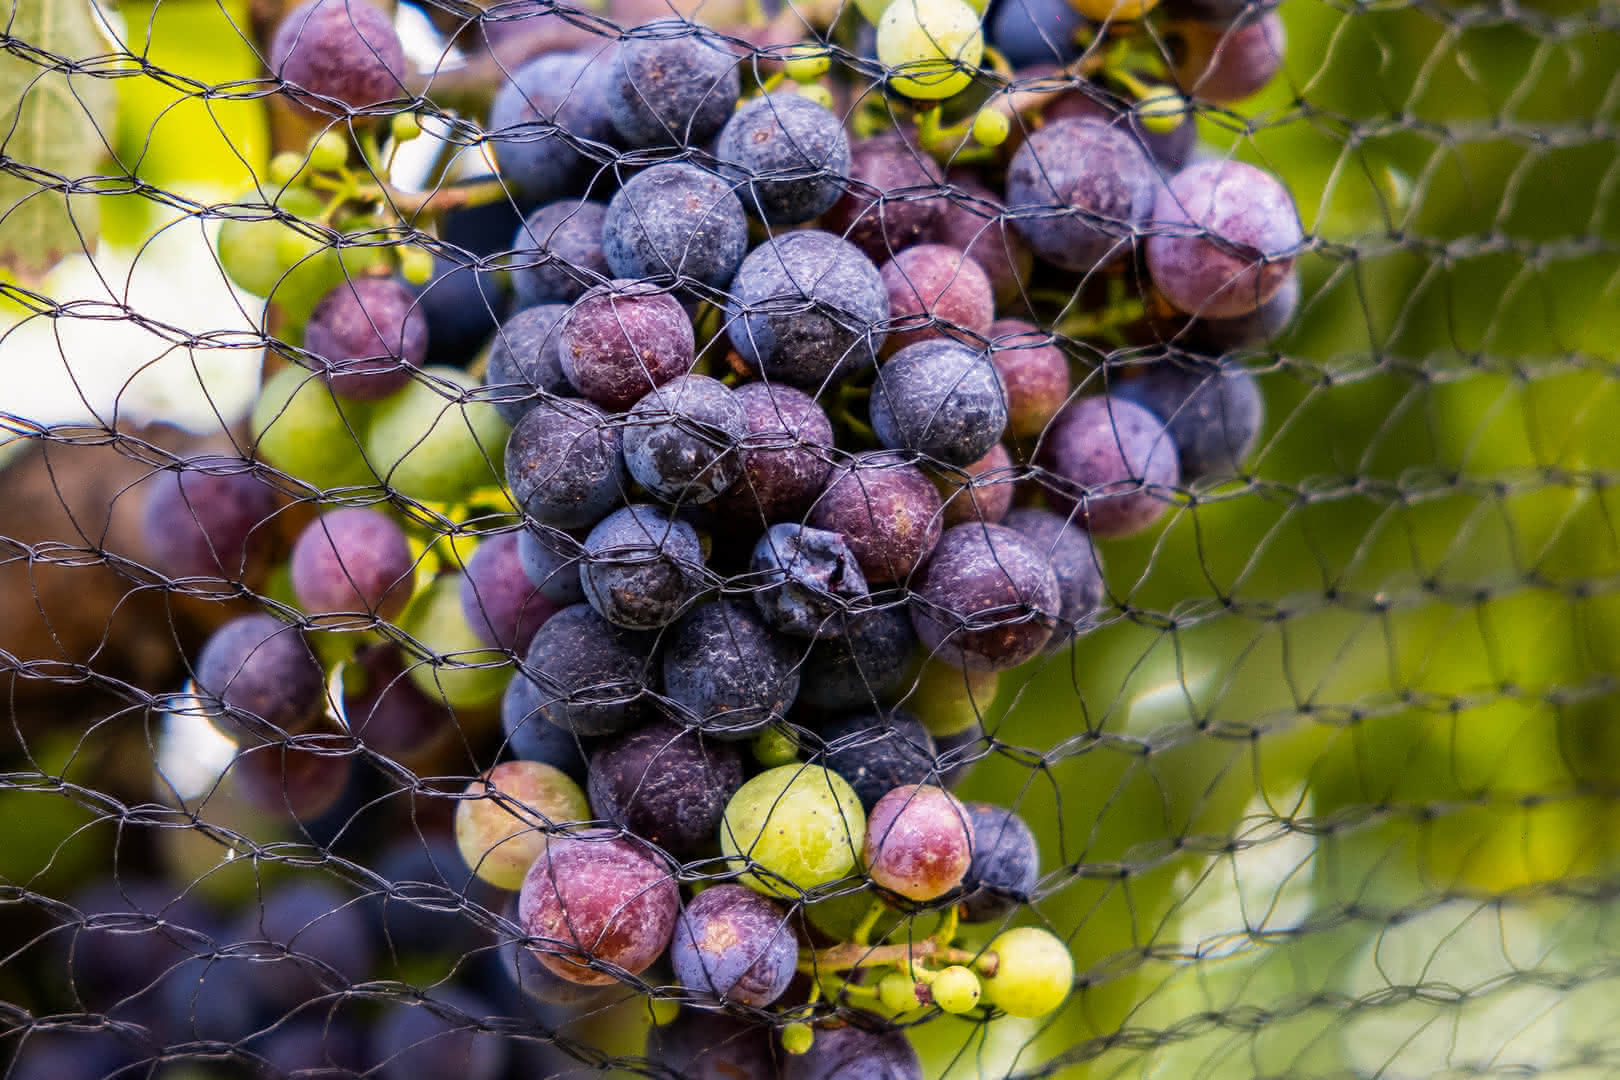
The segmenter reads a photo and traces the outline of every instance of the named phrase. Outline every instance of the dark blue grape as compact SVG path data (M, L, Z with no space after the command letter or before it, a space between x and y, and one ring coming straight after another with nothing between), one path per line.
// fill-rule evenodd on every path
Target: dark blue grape
M736 749L671 721L659 720L600 745L590 757L587 789L593 813L620 826L679 858L692 858L712 846L727 802L744 781L741 761Z
M704 375L682 375L649 392L631 410L623 434L625 463L630 476L654 495L668 502L682 505L710 503L739 480L744 466L738 446L750 433L743 403L722 382Z
M888 293L876 266L853 245L829 233L806 229L774 237L759 245L745 258L732 285L726 308L728 336L742 358L768 378L812 390L861 373L873 365L884 335L874 329L889 319Z
M976 721L967 728L954 734L936 738L937 757L936 764L939 771L938 783L949 789L954 789L964 781L988 753L985 733L981 724Z
M538 523L564 529L595 525L621 499L626 486L621 435L597 407L587 402L558 401L540 403L526 413L512 431L505 452L506 478L517 506Z
M988 25L989 42L1015 67L1048 64L1064 65L1079 57L1082 52L1076 40L1077 32L1085 27L1087 21L1065 0L1000 0L991 14Z
M367 0L308 0L283 16L269 47L269 66L299 106L312 111L336 116L410 96L404 81L406 63L402 45L387 11Z
M776 630L799 637L814 638L837 636L845 629L837 616L868 595L868 586L858 564L840 534L793 523L772 525L755 545L749 568L756 582L751 595L763 618Z
M713 33L681 19L660 19L638 28L620 47L607 81L606 106L617 133L631 146L704 146L721 130L740 97L739 61Z
M814 643L801 666L800 703L822 709L866 709L894 693L906 680L906 666L918 641L905 607L889 607L840 617L841 634Z
M859 1018L860 1027L853 1023L829 1030L818 1030L808 1054L787 1057L784 1080L923 1080L924 1073L917 1053L902 1030L884 1027L881 1018L868 1015Z
M80 1078L87 1080L136 1080L150 1075L161 1052L159 1047L144 1045L127 1034L104 1029L90 1030L63 1028L29 1030L26 1026L15 1047L15 1054L5 1073L7 1080L66 1080Z
M483 944L484 933L470 912L464 909L461 897L469 895L473 903L491 899L467 868L453 840L443 835L424 836L412 832L385 847L375 862L375 873L386 882L378 913L386 948L409 955L450 953L459 956Z
M785 715L799 693L800 681L797 665L802 651L774 633L750 607L723 600L695 607L680 623L668 645L663 662L666 699L682 721L720 739L745 738Z
M560 607L585 601L579 573L579 564L583 557L583 547L576 539L561 530L530 523L519 535L518 553L524 572L545 598Z
M560 338L558 325L568 309L564 304L546 304L519 311L500 326L491 345L484 378L484 386L504 388L499 397L491 398L504 421L515 426L543 395L571 397L576 393L563 374L557 349Z
M503 695L501 710L502 727L512 758L537 761L554 766L582 785L585 781L588 747L577 734L548 722L543 705L548 699L547 693L534 681L520 674L510 681Z
M798 957L797 940L781 907L743 885L725 884L709 888L692 900L678 917L670 948L671 963L682 986L756 1008L770 1005L783 995L795 974Z
M729 183L714 174L685 163L668 163L653 166L635 175L613 196L603 223L603 248L614 277L630 279L656 278L722 289L730 283L748 248L748 226L743 207Z
M247 913L238 928L235 952L256 957L260 989L276 1008L294 1009L323 994L342 991L372 975L373 947L368 920L361 902L324 880L304 878L292 880L265 893L262 903Z
M424 360L426 366L467 367L490 340L509 308L509 297L496 270L482 268L465 256L434 253L432 277L424 284L414 288L417 296L416 304L426 323L428 345Z
M552 52L540 56L518 69L497 91L488 126L500 175L523 203L529 205L550 202L585 190L598 166L568 138L585 142L612 143L615 134L603 102L606 64L593 54L584 52Z
M155 1032L165 1042L170 1044L198 1040L231 1043L239 1042L255 1029L263 1003L259 999L256 965L252 959L238 956L193 956L169 969L150 997L160 1013Z
M797 93L773 93L756 98L737 111L726 124L715 149L725 175L748 185L743 190L744 203L750 213L770 225L794 225L809 221L829 209L841 196L843 180L851 170L851 150L840 119L829 110Z
M505 1068L508 1053L506 1041L493 1032L479 1032L475 1026L493 1013L487 1003L462 989L436 987L431 997L411 1004L396 1004L383 1014L374 1033L374 1054L378 1060L378 1075L385 1080L421 1080L425 1077L454 1077L458 1080L496 1080Z
M64 927L53 940L64 952L60 969L70 974L77 994L89 1007L107 1008L155 983L170 966L212 950L210 912L190 897L180 896L173 885L153 878L122 878L92 885L71 897L71 905L80 915L59 915Z
M1112 388L1116 397L1139 403L1164 421L1179 454L1182 481L1229 478L1240 473L1264 426L1264 404L1257 382L1246 369L1177 358L1156 362L1133 377L1117 379Z
M1135 236L1154 212L1154 198L1160 183L1157 171L1137 141L1125 132L1090 119L1064 119L1049 124L1030 136L1013 157L1007 177L1007 204L1017 228L1038 257L1063 269L1088 272L1129 254Z
M552 203L537 208L521 223L512 240L512 256L509 263L514 307L521 309L543 304L574 302L592 287L611 277L603 245L603 224L607 210L603 203L574 199Z
M648 1059L686 1080L779 1080L781 1075L773 1029L768 1025L751 1023L729 1015L685 1007L671 1024L650 1027L646 1049Z
M1012 511L1003 523L1021 534L1046 556L1057 578L1061 602L1057 627L1048 646L1048 652L1067 645L1078 631L1088 626L1104 595L1101 558L1087 533L1055 512L1033 508L1020 508Z
M610 734L634 726L644 717L645 695L654 688L653 641L649 636L615 627L584 603L563 609L545 623L532 641L521 673L515 677L533 681L538 691L532 711L566 732L582 736Z
M194 667L197 689L218 713L210 717L226 734L267 738L308 730L319 721L325 704L325 681L320 664L297 629L265 614L241 615L220 627L207 641Z
M835 440L831 422L820 406L807 394L788 386L753 381L736 389L735 395L744 408L749 437L741 452L743 476L716 505L733 518L749 524L801 517L821 492L832 469L831 449Z
M272 1028L251 1048L269 1065L271 1078L295 1077L299 1080L349 1080L366 1076L363 1033L352 1022L341 1017L321 1015L296 1017Z
M989 354L953 341L931 339L904 347L880 368L871 399L871 422L879 440L892 449L908 449L948 465L968 466L986 455L1000 440L1009 421L1006 394Z
M921 643L931 656L969 671L999 671L1014 667L1036 656L1049 641L1061 609L1061 594L1055 573L1043 550L1015 530L999 525L969 523L946 530L922 572L911 599L913 621Z
M965 804L973 834L972 863L963 882L962 917L969 922L985 922L1007 918L1029 902L1039 874L1039 852L1035 837L1026 823L1011 810L988 803L971 802Z
M936 746L926 728L915 718L900 710L883 714L867 712L833 718L820 725L816 732L825 748L815 759L848 781L868 812L888 792L903 785L931 783L936 778Z
M1168 131L1153 130L1144 124L1139 109L1133 108L1130 100L1117 98L1088 83L1082 83L1078 89L1054 95L1041 114L1049 123L1068 118L1093 120L1127 133L1140 144L1145 153L1165 170L1174 171L1183 167L1191 160L1198 144L1197 111L1189 107L1175 128Z
M585 542L585 559L579 572L587 601L603 618L617 626L635 630L654 630L675 620L702 588L703 553L697 534L690 525L649 504L633 504L615 511L592 529Z

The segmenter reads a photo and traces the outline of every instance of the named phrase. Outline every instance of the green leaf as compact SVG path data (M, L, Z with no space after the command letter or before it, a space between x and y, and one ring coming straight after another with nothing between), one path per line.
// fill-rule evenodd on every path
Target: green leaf
M61 186L98 174L107 149L100 132L107 130L113 116L113 94L109 79L75 71L89 58L106 53L95 23L97 17L86 0L12 0L4 29L10 43L0 54L0 203L0 265L26 277L40 274L65 254L85 249L97 235L97 194L66 195Z

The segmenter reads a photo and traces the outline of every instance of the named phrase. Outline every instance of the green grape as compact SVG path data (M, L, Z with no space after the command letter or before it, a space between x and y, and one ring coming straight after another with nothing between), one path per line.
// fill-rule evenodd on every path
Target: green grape
M250 419L256 456L291 476L320 489L374 485L377 481L361 450L360 440L371 415L370 404L338 400L320 377L297 365L288 365L263 385Z
M835 109L836 102L830 90L824 86L817 84L802 84L797 87L797 94L831 111Z
M788 764L798 759L799 748L795 739L787 733L774 729L768 729L755 738L752 749L755 758L763 767L770 768Z
M1000 146L1010 134L1011 124L1008 116L999 109L991 108L983 108L975 115L972 128L974 140L981 145L988 147Z
M517 891L535 860L546 851L550 837L544 826L589 820L592 816L585 794L574 780L552 765L538 761L517 760L500 763L466 788L454 814L454 835L462 858L478 878L499 888Z
M727 857L743 859L767 872L745 874L738 880L766 895L790 896L843 878L855 868L864 838L865 816L859 799L845 779L820 766L789 764L770 769L744 784L728 803L721 826L721 847Z
M884 12L878 26L876 42L878 59L891 70L891 84L897 92L914 99L935 100L949 98L970 84L972 72L983 56L983 39L977 11L963 0L895 0Z
M806 43L794 47L784 64L784 71L790 79L802 83L811 83L821 78L830 68L830 54L818 44Z
M285 187L292 184L299 176L304 166L304 159L292 151L283 151L274 155L269 162L267 173L269 180L278 187Z
M954 965L939 972L929 985L932 1001L947 1013L962 1014L974 1008L980 999L982 988L979 978L968 967Z
M1165 88L1137 102L1136 110L1143 126L1148 131L1157 134L1168 134L1176 130L1184 121L1190 108L1186 98Z
M909 974L898 970L894 970L887 973L880 979L878 987L878 998L881 1004L892 1013L899 1015L920 1009L924 1004L918 996L916 984Z
M1071 956L1063 941L1042 928L1023 927L1006 931L995 938L987 950L997 956L997 972L984 980L983 989L988 1001L1013 1016L1033 1019L1047 1015L1059 1007L1067 997L1073 982L1073 965Z
M310 144L308 158L311 166L318 171L328 172L340 169L347 163L349 155L349 143L340 130L334 128L326 130L314 138Z
M394 140L399 143L411 141L418 137L422 131L419 119L414 113L401 113L395 115L391 121L391 133Z
M511 666L469 667L463 665L497 663L506 660L505 653L487 647L465 617L460 597L462 574L446 574L435 579L413 601L400 620L399 627L431 654L433 659L411 663L408 676L432 701L442 701L454 708L474 708L498 701L512 673Z
M905 709L917 717L934 737L947 737L967 731L985 718L996 695L1000 678L997 672L966 672L939 661L927 660L922 665L904 702Z
M880 21L891 0L856 0L856 6L860 13L870 24L877 25Z
M502 483L503 456L508 427L491 403L459 401L427 382L416 379L378 404L364 444L368 456L387 485L401 494L420 501L455 502L482 486ZM433 366L422 373L470 392L479 383L463 370Z
M286 258L282 250L282 241L289 238L301 241L306 239L299 231L282 222L262 217L252 218L229 217L221 222L216 242L222 268L234 284L255 296L267 298L297 261L297 256ZM319 214L322 203L314 193L302 188L290 188L279 195L275 205L285 212L303 218L311 218ZM261 195L251 188L240 196L238 201L250 205L259 202Z
M433 257L427 250L417 247L402 247L396 249L399 263L400 275L407 283L417 286L425 285L433 275Z
M814 1036L813 1030L808 1024L801 1022L795 1022L787 1025L782 1029L781 1040L783 1048L789 1055L805 1055L812 1048Z

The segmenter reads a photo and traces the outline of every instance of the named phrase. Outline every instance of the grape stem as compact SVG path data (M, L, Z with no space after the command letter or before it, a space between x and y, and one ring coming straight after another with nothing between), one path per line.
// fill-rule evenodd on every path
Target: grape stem
M1094 337L1144 317L1146 304L1139 298L1126 298L1095 312L1085 311L1077 312L1064 318L1055 328L1057 334L1073 339Z
M851 942L863 946L868 944L871 932L887 906L880 900L874 900L860 922L856 925L851 934Z

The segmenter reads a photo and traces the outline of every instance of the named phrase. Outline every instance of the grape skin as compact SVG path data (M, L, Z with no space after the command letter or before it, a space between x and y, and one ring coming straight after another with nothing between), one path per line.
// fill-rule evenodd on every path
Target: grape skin
M686 163L668 163L654 166L634 175L611 199L603 224L602 245L614 278L676 280L685 286L693 282L718 290L730 284L748 249L748 226L742 203L725 180Z
M323 878L294 878L265 892L262 902L245 911L229 936L234 954L256 957L256 984L269 1003L284 1011L304 1006L308 1001L336 991L341 992L368 978L373 969L373 948L365 911L357 900Z
M678 505L710 503L738 481L744 469L738 446L748 435L747 415L742 402L722 382L704 375L683 375L651 391L631 408L623 437L626 466L631 477L658 498Z
M1245 12L1230 23L1186 22L1177 25L1182 48L1175 70L1176 77L1185 92L1202 100L1219 104L1233 104L1254 95L1271 82L1281 69L1286 47L1285 28L1279 13L1274 8L1258 12Z
M527 936L541 940L531 946L545 967L566 980L584 985L611 985L616 976L587 964L609 964L636 975L651 966L668 944L679 908L679 894L673 877L642 844L631 839L598 832L555 837L527 873L519 897L519 922Z
M297 1017L265 1033L263 1040L253 1047L253 1051L267 1062L273 1076L296 1076L310 1080L341 1080L349 1076L363 1074L366 1068L362 1033L351 1024L330 1016Z
M1013 811L990 803L972 802L965 805L973 836L973 853L970 867L963 881L962 918L969 922L988 922L1008 918L1029 902L1039 875L1039 852L1036 840L1028 825Z
M974 260L948 246L937 244L918 244L899 253L881 268L880 274L887 289L891 318L897 325L884 345L889 352L917 342L949 337L961 340L986 337L994 316L994 298L989 278Z
M767 623L782 633L810 639L834 636L844 630L836 616L868 595L868 586L853 555L839 534L790 523L772 525L755 545L749 567L758 584L752 589L753 602Z
M884 1027L881 1018L871 1014L856 1014L846 1026L816 1032L814 1041L808 1054L787 1057L783 1080L923 1080L924 1072L917 1052L902 1030Z
M723 600L697 606L681 622L670 639L663 661L664 685L669 705L682 721L718 739L735 740L749 737L785 715L797 696L801 680L796 665L802 653L786 640L773 633L751 606Z
M539 590L542 596L558 607L568 606L585 600L578 568L584 549L572 536L559 530L531 523L518 534L518 555L524 573Z
M524 572L518 553L518 533L503 533L485 540L467 562L461 583L460 600L464 616L482 642L492 647L523 653L540 627L559 607L545 598Z
M678 617L702 586L703 553L696 533L690 525L650 504L631 504L613 512L589 532L584 544L585 558L580 567L581 582L588 602L606 621L627 629L652 630L668 625Z
M455 1077L459 1080L496 1080L507 1067L508 1042L495 1033L478 1031L474 1025L499 1012L474 995L454 987L438 987L431 998L418 1003L392 1005L383 1014L376 1027L374 1055L379 1062L377 1075L383 1080L421 1080L425 1077Z
M692 324L677 299L646 282L616 280L588 291L576 302L563 323L559 352L563 370L570 383L585 397L609 410L627 409L650 390L690 370L695 348Z
M982 58L984 44L977 11L963 0L891 0L877 24L876 50L879 61L889 70L889 85L903 96L925 100L940 100L952 96L970 84L973 71Z
M339 284L317 304L306 327L303 341L308 360L339 396L355 400L374 401L392 394L410 381L412 370L421 367L427 353L427 322L411 289L400 281L384 278L364 278Z
M509 675L506 655L489 648L464 614L461 599L464 574L443 574L426 585L402 618L400 628L427 657L411 665L407 675L430 700L442 702L454 708L477 708L494 703L501 695Z
M457 847L466 866L482 880L502 889L519 889L530 866L546 848L551 837L547 827L590 820L590 807L578 785L554 766L536 761L512 761L499 764L466 788L456 805L454 828Z
M501 177L524 204L536 205L583 192L597 165L562 136L565 131L583 141L608 144L616 140L614 129L603 103L607 66L600 57L584 52L556 52L544 54L522 66L497 89L487 128Z
M618 503L627 486L620 430L609 424L600 409L586 402L543 402L529 411L512 430L505 453L506 480L516 504L535 522L560 529L581 528L594 525Z
M540 691L537 707L541 716L559 728L581 736L606 735L631 727L640 721L644 706L643 695L652 688L652 642L646 635L617 629L586 604L578 604L558 612L539 629L526 655L523 674L515 677L533 679Z
M967 670L1007 670L1037 656L1048 641L1061 608L1061 595L1055 574L1045 553L1017 532L1004 526L973 523L947 529L923 570L911 601L912 618L920 640L931 656Z
M1004 434L1008 421L1007 400L998 375L987 354L954 341L931 340L904 347L880 368L870 401L871 424L880 441L890 449L914 451L936 461L967 467L988 453Z
M760 1009L773 1003L786 991L795 974L798 957L797 939L787 923L787 915L777 904L738 884L713 886L696 896L678 916L671 944L671 959L677 979L687 988Z
M512 255L509 263L515 306L521 309L543 304L574 302L592 287L612 277L603 244L603 225L607 212L606 204L573 198L538 207L524 219L512 240Z
M869 811L865 849L868 872L877 886L917 902L935 900L960 885L972 862L973 838L969 817L963 805L940 787L907 785L891 789Z
M154 478L146 492L139 533L152 566L167 576L253 580L261 576L274 552L274 516L278 507L277 493L256 476L247 460L219 455L203 455L185 460L178 468L165 470Z
M925 783L933 776L935 769L935 743L925 727L908 713L896 710L886 714L852 714L830 719L819 727L817 734L825 748L818 760L849 783L868 812L888 793L898 787Z
M376 477L364 457L359 438L368 417L367 406L338 399L322 379L298 365L288 365L264 383L249 420L254 439L253 455L305 484L324 489L375 485Z
M293 95L298 104L307 110L339 115L410 95L404 84L405 62L402 45L387 13L367 0L308 0L288 13L278 26L269 50L269 68L289 87L301 91ZM325 101L321 98L336 99L338 108Z
M1010 510L1014 493L1013 479L1015 474L1011 457L1005 446L997 442L985 456L963 468L964 476L942 473L936 475L936 484L944 500L943 523L946 528L972 522L999 523Z
M837 469L811 511L810 525L842 534L871 586L905 580L934 547L940 537L942 502L931 481L920 470L893 453L873 452L857 454L851 462Z
M617 133L632 147L704 145L720 131L736 106L742 88L738 61L719 38L682 19L661 19L644 25L622 44L608 79L606 105Z
M720 828L721 848L736 868L750 867L740 883L765 895L790 897L846 877L855 867L864 838L865 816L859 799L846 780L827 769L813 765L791 764L764 771L744 784L727 805Z
M523 217L507 199L448 211L440 218L438 235L447 251L433 253L433 275L426 284L417 288L419 305L428 326L428 351L424 363L434 365L464 366L484 347L507 315L525 305L512 306L504 275L487 261L512 247L512 237Z
M197 690L226 711L209 718L226 733L238 738L245 736L271 737L308 730L318 722L325 701L325 681L319 664L299 631L266 614L241 615L225 623L207 640L195 664Z
M344 697L344 713L349 731L370 751L408 764L428 757L457 730L454 714L439 700L430 700L407 675L404 659L397 646L389 642L361 646L352 662L364 673L364 687Z
M986 335L992 342L990 358L1000 376L1007 401L1009 434L1020 437L1038 437L1069 398L1070 374L1067 359L1046 334L1031 323L1015 319L1004 319L992 323Z
M951 198L943 200L938 219L928 236L932 242L948 246L966 254L983 270L990 282L997 302L1007 306L1019 301L1033 271L1034 256L1015 229L1009 225L1001 199L981 182L973 172L955 168L948 175Z
M668 720L658 720L605 743L591 754L588 775L589 802L598 817L609 820L675 856L693 859L712 843L727 803L743 782L743 768L737 750Z
M503 694L501 706L501 724L511 755L517 759L538 761L554 766L579 784L586 783L589 744L575 733L548 721L542 704L548 697L538 684L520 673L512 678Z
M506 423L515 426L544 395L571 397L575 392L563 373L558 352L558 326L568 309L563 304L545 304L519 311L499 327L489 352L484 379L485 387L504 388L503 396L489 399Z
M906 664L917 643L912 623L903 606L880 608L839 617L836 622L837 635L815 642L801 665L800 702L819 709L865 709L899 689L906 676Z
M1047 647L1049 653L1068 644L1079 630L1086 627L1101 603L1105 590L1100 556L1087 533L1058 514L1047 510L1023 508L1010 512L1004 524L1021 534L1046 556L1057 578L1061 600L1061 608L1056 629Z
M1046 930L1034 927L1021 927L1003 932L990 942L989 949L1000 958L995 974L986 977L983 982L984 996L989 1002L1011 1015L1033 1019L1054 1012L1067 997L1073 982L1073 961L1065 944Z
M510 431L492 404L465 397L477 387L472 375L454 368L425 368L422 381L412 380L403 390L378 405L365 439L366 454L394 494L419 501L454 502L475 488L498 483L502 472L502 452Z
M938 196L943 190L943 176L934 161L901 135L878 135L852 145L850 179L844 194L823 218L825 228L842 236L876 262L886 262L893 254L932 236L943 216L946 200Z
M731 518L750 524L801 518L824 487L832 468L833 427L825 412L808 394L789 386L752 381L735 389L735 399L742 405L748 434L741 451L742 476L715 504Z
M1167 132L1152 130L1143 123L1140 111L1131 107L1131 101L1119 99L1087 84L1081 88L1054 96L1041 112L1048 122L1069 118L1091 120L1129 134L1141 147L1149 158L1167 171L1179 170L1191 161L1198 143L1197 112L1189 108L1175 128Z
M414 585L414 561L404 530L389 516L365 507L347 507L328 512L306 526L295 543L290 558L291 584L301 606L312 615L337 612L368 612L383 620L393 619L403 611Z
M1011 65L1018 67L1039 64L1066 64L1079 57L1080 49L1076 42L1076 33L1086 26L1085 19L1065 0L1002 0L989 22L989 39Z
M744 185L743 202L753 216L771 225L795 225L811 220L829 209L842 193L841 180L851 172L851 149L841 121L831 111L799 94L780 92L764 95L744 105L726 123L716 147L716 156L722 163L722 174Z
M646 1052L649 1059L687 1080L779 1080L778 1054L771 1027L761 1024L752 1024L727 1014L683 1007L675 1020L667 1025L651 1025L648 1034Z
M1078 398L1062 411L1044 437L1037 458L1048 472L1047 491L1053 506L1066 514L1081 506L1076 520L1093 536L1110 539L1129 536L1153 526L1169 506L1156 490L1176 487L1181 479L1174 442L1159 419L1140 405L1108 396Z
M1145 244L1146 264L1155 284L1167 300L1180 311L1203 318L1234 318L1253 312L1279 291L1290 275L1303 235L1291 194L1276 178L1250 164L1224 160L1198 161L1174 176L1158 193L1153 212L1156 229Z
M238 753L231 770L238 794L252 807L267 816L306 822L318 817L338 804L346 791L353 769L354 759L351 742L340 736L323 735L319 736L300 735L296 741L253 746Z
M1264 426L1264 402L1255 378L1243 368L1165 359L1130 377L1117 380L1113 388L1117 397L1142 405L1164 421L1178 452L1182 480L1226 479L1240 474Z
M1130 253L1134 236L1153 214L1155 191L1161 186L1156 170L1132 136L1094 120L1064 119L1050 123L1029 137L1014 155L1007 177L1007 202L1016 227L1038 257L1062 269L1087 272Z

